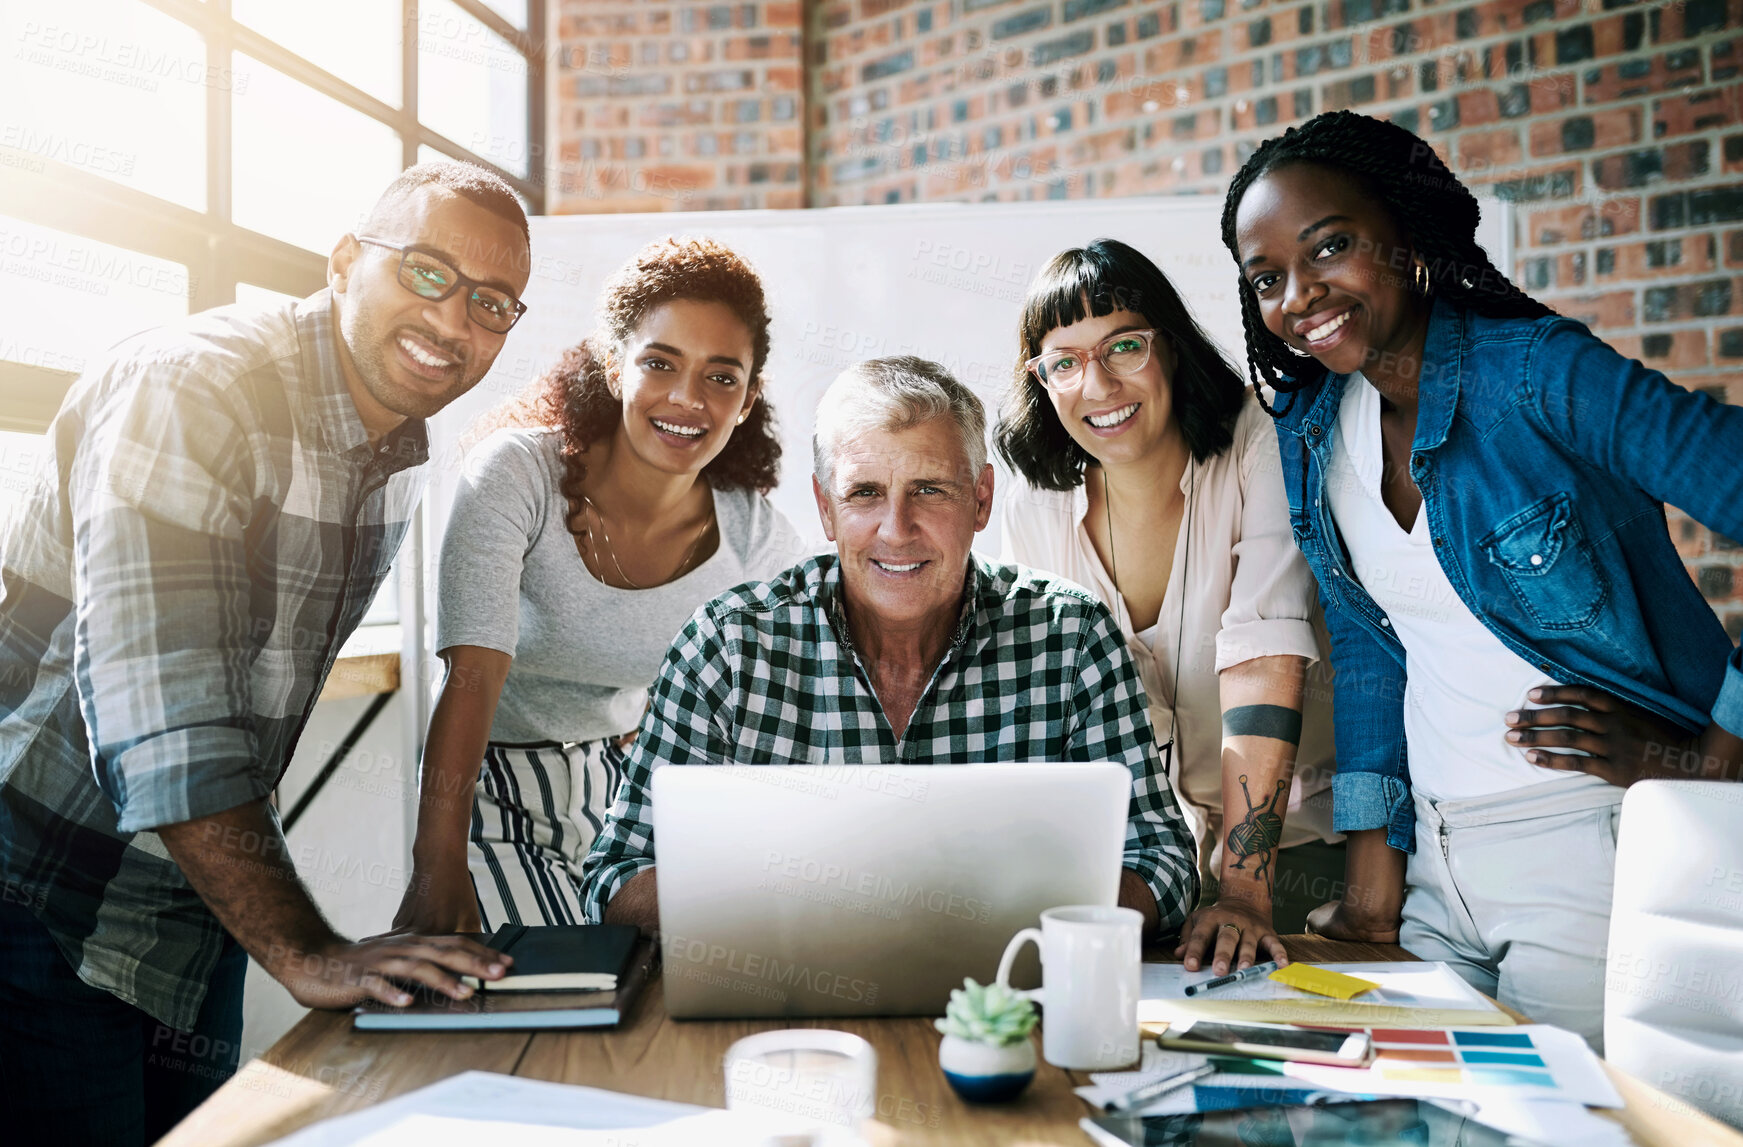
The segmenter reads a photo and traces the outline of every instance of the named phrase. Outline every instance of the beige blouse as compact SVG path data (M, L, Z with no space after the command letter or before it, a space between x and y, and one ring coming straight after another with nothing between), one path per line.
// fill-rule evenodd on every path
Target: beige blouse
M1232 445L1219 457L1189 463L1180 488L1192 500L1183 516L1169 581L1156 625L1138 634L1083 525L1089 502L1083 486L1068 492L1036 490L1019 481L1005 492L1001 515L1002 559L1053 573L1089 588L1109 607L1127 642L1145 687L1159 747L1178 726L1172 780L1198 840L1201 876L1213 881L1220 866L1222 827L1221 711L1218 672L1260 656L1291 655L1308 659L1302 735L1282 842L1285 847L1311 839L1341 840L1331 829L1330 780L1336 765L1332 739L1330 671L1321 651L1328 648L1311 571L1292 539L1275 429L1270 418L1250 395L1237 421ZM1253 790L1252 801L1262 803L1268 794Z

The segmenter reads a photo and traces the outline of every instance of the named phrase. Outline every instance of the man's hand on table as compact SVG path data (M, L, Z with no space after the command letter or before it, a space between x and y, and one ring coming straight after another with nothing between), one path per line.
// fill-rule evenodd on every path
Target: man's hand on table
M403 985L422 986L456 999L470 998L474 989L457 978L462 974L489 980L501 977L513 960L465 937L390 934L353 941L335 937L331 942L306 951L269 952L276 962L262 965L289 990L296 1002L310 1008L347 1008L370 999L398 1007L411 1003L413 998Z
M411 996L399 983L424 986L461 1000L472 993L457 975L497 980L513 960L472 940L454 935L387 935L351 942L336 934L321 915L288 858L288 847L275 817L259 799L204 817L159 827L156 831L173 859L223 927L304 1007L343 1008L371 999L394 1005L411 1003Z

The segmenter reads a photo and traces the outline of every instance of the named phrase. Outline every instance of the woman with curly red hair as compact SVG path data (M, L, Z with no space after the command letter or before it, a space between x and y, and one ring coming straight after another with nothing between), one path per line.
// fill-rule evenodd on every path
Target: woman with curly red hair
M575 879L622 776L623 746L634 733L667 645L698 605L737 583L766 578L803 555L792 525L763 497L777 481L780 447L761 378L769 347L769 321L760 279L742 259L714 241L666 239L640 250L605 286L601 326L495 421L505 423L469 453L441 552L436 645L447 667L424 757L413 875L394 924L428 932L484 930L506 923L580 923Z

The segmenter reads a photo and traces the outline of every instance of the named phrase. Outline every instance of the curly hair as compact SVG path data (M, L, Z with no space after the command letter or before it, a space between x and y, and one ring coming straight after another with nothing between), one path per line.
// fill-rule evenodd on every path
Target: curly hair
M1124 242L1106 238L1055 255L1030 287L1024 302L1019 333L1019 358L994 436L999 455L1034 487L1064 491L1082 484L1085 468L1093 459L1066 431L1043 386L1023 364L1038 354L1048 333L1092 315L1099 318L1120 309L1140 314L1173 349L1176 362L1169 385L1174 414L1193 457L1201 462L1228 449L1243 400L1243 381L1194 320L1172 283L1150 259Z
M762 390L762 371L770 349L770 321L760 277L739 255L712 239L668 237L646 245L612 275L603 289L599 330L571 348L499 416L488 419L490 429L505 425L546 426L560 430L564 476L561 487L570 504L570 521L578 514L587 448L614 433L624 415L617 380L619 350L656 306L682 300L724 304L746 325L754 347L746 387L756 395L744 422L733 430L724 448L701 471L716 489L751 489L766 495L778 482L781 446L773 412Z
M1240 258L1235 231L1238 208L1248 189L1261 177L1280 168L1300 164L1328 168L1349 175L1385 210L1426 270L1431 290L1456 306L1495 318L1539 318L1553 312L1515 286L1492 262L1474 238L1481 213L1477 200L1425 141L1401 126L1348 110L1326 112L1263 143L1244 164L1229 186L1222 215L1222 241L1239 264ZM1251 385L1268 412L1278 414L1264 399L1262 385L1289 395L1323 378L1326 369L1265 328L1254 293L1244 276L1237 276Z

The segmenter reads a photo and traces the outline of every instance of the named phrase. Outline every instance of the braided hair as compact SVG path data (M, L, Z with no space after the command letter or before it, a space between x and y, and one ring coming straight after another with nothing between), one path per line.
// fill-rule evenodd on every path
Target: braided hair
M1401 126L1348 110L1326 112L1263 143L1244 164L1229 186L1222 217L1223 242L1239 263L1235 218L1244 195L1261 177L1281 167L1307 163L1348 174L1387 211L1427 271L1430 290L1457 306L1491 318L1539 318L1553 312L1520 290L1495 266L1475 239L1480 212L1476 198L1446 166L1428 143ZM1266 329L1251 287L1242 275L1238 285L1251 386L1268 412L1278 415L1264 400L1262 385L1290 395L1324 376L1326 369Z

